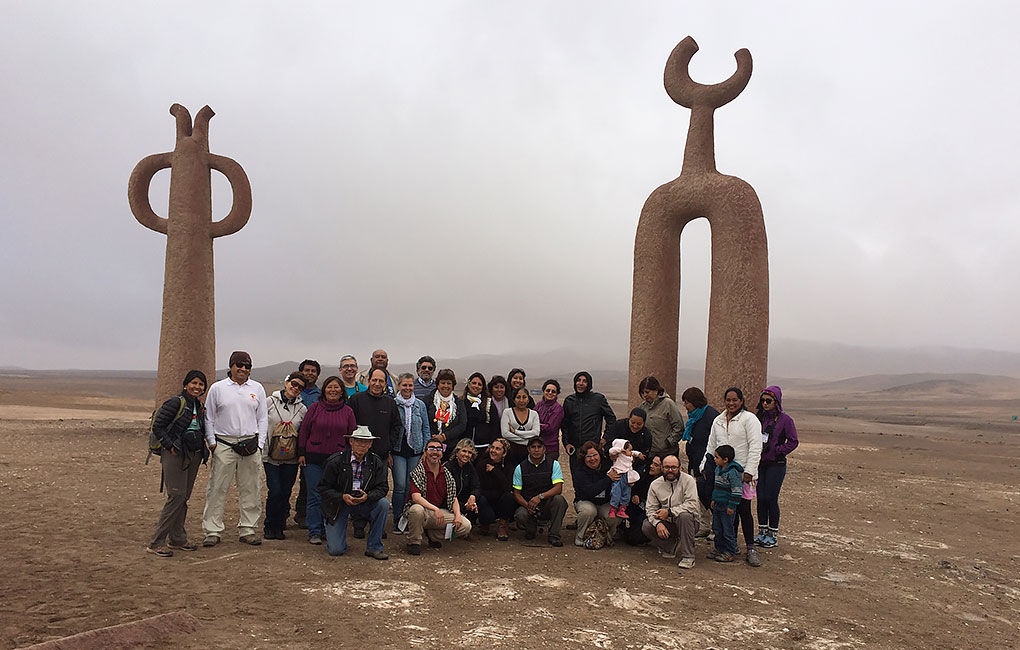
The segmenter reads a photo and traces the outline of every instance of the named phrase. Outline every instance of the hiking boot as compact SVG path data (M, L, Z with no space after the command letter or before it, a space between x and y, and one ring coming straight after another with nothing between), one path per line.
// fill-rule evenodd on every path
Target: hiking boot
M550 545L554 547L562 547L563 543L560 537L556 535L549 535L547 539Z
M753 538L753 543L758 546L762 546L766 536L764 533L760 533Z
M758 545L763 548L775 548L778 544L777 538L771 535L765 535L762 540Z
M706 559L713 560L714 560L721 556L722 554L721 552L715 549L712 550L706 555Z
M177 545L179 544L168 543L167 546L169 549L192 552L190 551L196 551L198 547L196 545L186 542L183 544Z
M170 550L164 547L156 547L146 546L146 552L155 555L159 557L168 558L173 556L173 551Z
M695 557L685 557L680 560L678 564L678 569L692 569L695 565Z
M317 534L311 534L308 539L309 543L313 545L322 545L323 541L322 536Z
M415 556L421 556L421 544L409 544L406 548L408 554Z
M365 534L365 522L355 522L353 528L353 534L354 538L359 539L364 539L366 535Z
M437 549L442 548L442 542L440 541L435 541L429 538L428 543L429 548L433 548Z
M720 553L714 558L716 562L725 563L732 563L734 560L734 556L728 553Z
M239 540L241 543L252 546L258 546L262 544L262 540L253 534L248 535L240 536Z
M220 536L208 535L203 540L202 546L207 548L215 546L220 543Z
M389 556L385 552L381 550L377 550L373 551L365 550L365 556L373 558L377 560L387 560Z
M757 552L755 548L752 547L747 549L746 560L749 565L753 567L760 567L761 565Z

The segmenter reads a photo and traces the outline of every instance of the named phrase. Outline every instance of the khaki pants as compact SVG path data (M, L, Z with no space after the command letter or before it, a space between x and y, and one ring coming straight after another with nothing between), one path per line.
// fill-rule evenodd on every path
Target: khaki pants
M577 532L575 536L575 545L583 546L587 529L597 518L604 520L607 524L609 531L609 539L615 539L616 532L621 520L615 517L610 518L608 515L611 505L607 503L597 506L591 502L587 501L576 501L574 505L577 516Z
M220 537L224 531L223 516L226 495L231 483L236 477L239 499L240 512L238 526L239 536L254 535L262 512L261 503L262 478L261 468L262 454L257 452L243 458L226 444L217 444L210 461L210 472L206 494L206 503L203 515L203 529L206 536ZM238 438L222 436L226 440L236 442Z
M444 523L441 525L437 523L435 512L418 504L412 504L408 510L407 516L408 524L408 545L421 544L423 533L427 532L430 540L441 541L445 538L445 530L447 524L453 523L454 513L444 509L440 510L444 518ZM455 537L467 537L471 530L471 523L467 518L462 516L460 525L456 526L454 530Z
M685 512L680 514L675 522L658 522L658 520L645 520L642 525L642 532L650 539L652 544L659 548L664 554L675 554L683 558L694 558L695 536L698 526L698 522L695 515ZM670 534L667 539L660 538L656 531L657 523L663 523Z

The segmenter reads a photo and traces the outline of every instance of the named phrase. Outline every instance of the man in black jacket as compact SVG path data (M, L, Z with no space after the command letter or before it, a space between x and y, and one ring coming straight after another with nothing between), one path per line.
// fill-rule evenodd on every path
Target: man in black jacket
M351 395L347 403L354 413L357 424L366 426L375 438L370 450L388 465L389 454L402 432L402 421L395 399L386 393L388 373L383 369L375 368L369 371L368 380L368 390ZM354 520L354 536L359 539L364 538L366 521L361 515L355 515Z
M575 393L566 397L563 402L564 416L561 426L562 435L565 449L570 458L570 466L572 474L584 461L577 457L577 452L585 442L592 441L602 447L606 446L603 434L603 419L607 428L616 421L615 414L604 395L592 390L592 377L587 371L580 371L574 377Z
M360 516L370 522L365 555L378 560L387 560L388 556L383 550L382 538L389 510L387 472L387 463L370 451L375 438L366 426L359 426L348 436L350 448L332 455L327 461L318 488L322 502L321 509L326 522L327 551L330 555L339 556L347 551L346 533L349 516Z

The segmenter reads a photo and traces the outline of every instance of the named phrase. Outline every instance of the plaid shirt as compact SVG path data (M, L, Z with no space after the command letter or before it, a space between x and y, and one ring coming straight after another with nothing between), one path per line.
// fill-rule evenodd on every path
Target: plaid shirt
M353 454L351 455L352 477L352 489L357 490L362 489L363 481L363 462L359 462Z

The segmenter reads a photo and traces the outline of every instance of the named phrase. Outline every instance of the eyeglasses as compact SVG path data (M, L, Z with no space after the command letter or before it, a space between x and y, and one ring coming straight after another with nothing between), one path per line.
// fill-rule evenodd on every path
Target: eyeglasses
M662 468L664 470L679 470L679 466L677 465L663 465Z
M239 362L234 364L235 367L245 369L251 369L253 365L249 362Z
M355 369L358 367L357 364L342 364L344 365L340 365L341 369L349 369L353 368Z
M430 446L425 450L430 451L436 451L440 452L442 451L442 447L436 446Z
M774 402L774 399L766 397L761 400L763 404L770 404Z
M420 368L420 370L425 370L429 371L434 370L434 367L432 366L422 365Z
M303 390L305 386L304 384L296 380L293 380L289 382L290 386Z
M596 453L588 453L590 454L586 454L585 458L600 458L600 454Z

